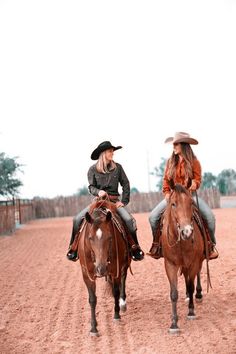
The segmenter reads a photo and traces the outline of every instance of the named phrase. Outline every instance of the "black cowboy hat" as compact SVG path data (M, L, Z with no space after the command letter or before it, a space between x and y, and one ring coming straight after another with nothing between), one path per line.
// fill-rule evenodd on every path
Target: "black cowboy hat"
M105 141L101 143L100 143L94 151L92 152L91 157L92 160L96 160L98 159L100 154L104 151L109 149L113 149L114 151L122 148L122 146L120 146L114 147L111 143L110 141Z

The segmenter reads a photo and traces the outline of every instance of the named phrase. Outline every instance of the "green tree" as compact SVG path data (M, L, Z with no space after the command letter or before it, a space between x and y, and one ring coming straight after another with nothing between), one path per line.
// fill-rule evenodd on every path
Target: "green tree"
M132 187L130 191L131 194L135 194L140 192L139 191L136 187Z
M0 153L0 196L13 197L16 193L17 195L19 187L23 185L21 181L17 178L15 178L16 174L20 169L21 165L17 162L17 157L11 158L6 156L5 153Z
M83 187L79 188L77 193L76 194L76 195L81 196L89 195L89 193L88 188L84 185Z
M203 174L201 186L202 189L206 189L216 187L216 183L217 177L215 176L210 172L206 172Z
M162 191L163 179L165 168L165 164L166 166L167 159L166 159L162 157L161 160L161 162L158 167L154 167L154 172L153 170L150 174L154 176L158 179L156 186L158 190L158 191Z
M236 192L236 174L235 170L231 169L223 169L217 177L217 187L218 187L221 194L224 195L228 195L235 194Z

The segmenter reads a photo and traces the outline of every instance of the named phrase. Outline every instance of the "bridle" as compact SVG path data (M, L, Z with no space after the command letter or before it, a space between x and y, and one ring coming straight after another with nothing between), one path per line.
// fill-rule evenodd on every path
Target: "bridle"
M178 236L176 241L172 244L171 245L170 238L169 223L167 226L167 242L169 247L171 248L177 245L181 240L181 239L184 240L181 236L183 229L181 229L180 224L175 214L175 212L173 212L173 206L174 208L173 202L171 205L169 205L170 211L170 215L174 216L174 221L175 219L174 225L176 232L174 233L178 235ZM190 226L191 224L192 230L191 241L194 242L194 222L193 224L194 216L192 211L191 221ZM175 191L173 190L172 189L169 200L168 204L169 203L170 204L171 202L171 198L172 196Z

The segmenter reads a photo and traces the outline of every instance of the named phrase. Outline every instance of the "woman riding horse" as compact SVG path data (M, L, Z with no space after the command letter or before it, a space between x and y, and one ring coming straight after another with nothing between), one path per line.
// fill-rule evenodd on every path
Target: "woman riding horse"
M112 290L114 298L114 320L120 320L120 311L126 311L126 280L128 267L130 266L131 258L127 242L123 228L121 227L115 204L107 200L98 197L90 206L90 210L85 215L86 222L81 228L78 240L78 250L83 278L87 288L89 297L89 302L91 310L91 326L90 335L95 336L99 335L97 327L96 310L97 299L96 292L96 279L105 277Z
M160 245L160 236L161 232L160 227L161 216L166 208L170 195L171 190L169 182L171 180L187 188L190 180L190 184L189 191L194 192L200 187L201 181L201 167L200 163L194 154L190 144L197 145L198 141L190 137L189 133L177 132L174 137L170 137L165 140L165 143L173 143L173 152L166 165L163 180L163 192L165 197L152 211L149 218L153 236L153 242L148 255L156 259L162 257ZM210 208L202 199L198 197L198 202L200 211L203 218L207 224L212 244L212 246L210 250L209 259L214 259L218 257L218 253L216 252L214 247L216 243L215 234L215 218L213 213ZM194 201L197 202L195 196L193 196Z
M129 181L121 165L121 164L114 162L113 157L114 151L123 148L120 146L114 147L110 141L104 141L92 152L91 157L92 160L98 160L96 164L94 164L89 168L88 175L89 186L88 188L90 193L94 196L109 198L109 200L115 204L118 214L124 222L133 240L133 244L131 248L131 253L132 259L138 261L144 259L144 253L141 249L138 242L136 222L132 215L124 207L129 203L130 195L130 186ZM69 249L67 256L68 260L76 261L78 258L77 250L70 249L73 243L80 227L83 219L89 210L89 207L87 207L79 213L73 220L73 226ZM121 200L120 201L118 189L119 183L122 187L123 191Z
M191 192L180 184L175 184L171 179L171 192L167 206L164 213L162 233L162 247L165 269L169 281L172 313L171 320L171 325L169 329L170 333L179 333L177 308L178 296L178 277L179 271L184 274L186 287L186 293L188 300L188 319L195 319L194 301L193 296L195 289L195 279L197 275L196 299L202 299L202 289L200 279L200 274L204 257L204 240L201 234L201 229L193 216L195 207L192 197Z

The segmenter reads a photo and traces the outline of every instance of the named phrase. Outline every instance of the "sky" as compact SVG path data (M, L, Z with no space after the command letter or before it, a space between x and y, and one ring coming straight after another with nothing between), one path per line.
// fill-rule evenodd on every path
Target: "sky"
M172 146L163 142L178 131L187 132L200 142L193 149L201 163L203 172L219 173L226 168L236 169L235 126L236 112L236 1L230 0L178 1L174 0L160 1L110 1L10 0L0 0L0 151L11 157L17 156L23 171L19 175L24 185L20 190L21 198L31 198L35 196L48 197L74 194L80 188L87 185L87 170L94 163L90 158L91 153L101 141L109 140L114 145L122 145L122 149L115 152L114 160L122 164L132 186L143 192L155 189L156 179L148 173L161 163L161 157L168 158L172 152Z

